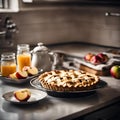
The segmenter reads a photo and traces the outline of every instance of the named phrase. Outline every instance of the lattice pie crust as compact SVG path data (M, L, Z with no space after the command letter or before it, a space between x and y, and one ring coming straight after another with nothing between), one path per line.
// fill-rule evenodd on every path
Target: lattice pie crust
M99 81L100 80L98 76L94 74L89 73L84 71L78 70L79 71L75 70L56 70L52 71L46 72L40 75L39 78L40 81L42 86L47 89L49 90L58 91L79 91L84 90L93 89Z

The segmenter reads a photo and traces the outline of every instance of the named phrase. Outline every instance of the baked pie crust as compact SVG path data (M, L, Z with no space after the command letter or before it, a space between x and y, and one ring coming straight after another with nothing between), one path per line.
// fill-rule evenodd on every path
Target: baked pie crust
M76 91L89 90L94 88L99 81L100 80L98 76L94 74L89 73L81 70L55 70L47 72L46 72L40 75L39 78L40 82L43 88L44 87L46 89L56 91Z

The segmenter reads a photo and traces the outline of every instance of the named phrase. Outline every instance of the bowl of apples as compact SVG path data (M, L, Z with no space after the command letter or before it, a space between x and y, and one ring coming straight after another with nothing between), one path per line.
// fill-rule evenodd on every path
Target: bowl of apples
M90 63L94 65L105 64L108 62L109 58L106 54L102 53L95 54L91 53L89 53L85 55L84 58L85 61Z

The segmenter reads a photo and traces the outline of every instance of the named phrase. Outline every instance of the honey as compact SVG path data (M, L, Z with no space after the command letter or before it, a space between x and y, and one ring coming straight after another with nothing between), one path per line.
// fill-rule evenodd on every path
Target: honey
M21 72L23 68L25 66L31 66L31 58L30 49L28 44L20 44L18 45L17 46L17 61L18 69L17 67L18 71L20 70Z
M1 68L1 72L2 76L8 77L9 75L15 72L16 72L16 64L11 64L13 65L2 65Z
M1 56L1 75L5 77L7 77L11 74L15 72L16 72L16 66L15 53L3 53Z
M22 70L24 66L31 66L31 55L27 54L19 54L21 55L17 55L17 58L18 70Z

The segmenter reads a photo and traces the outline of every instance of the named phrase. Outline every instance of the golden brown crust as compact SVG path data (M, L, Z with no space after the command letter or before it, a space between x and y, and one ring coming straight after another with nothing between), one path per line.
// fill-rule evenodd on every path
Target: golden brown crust
M79 71L75 70L53 70L55 71L46 72L40 75L39 78L40 81L43 87L50 90L59 91L78 91L92 89L99 81L99 77L94 74L89 73L84 71L78 70Z

